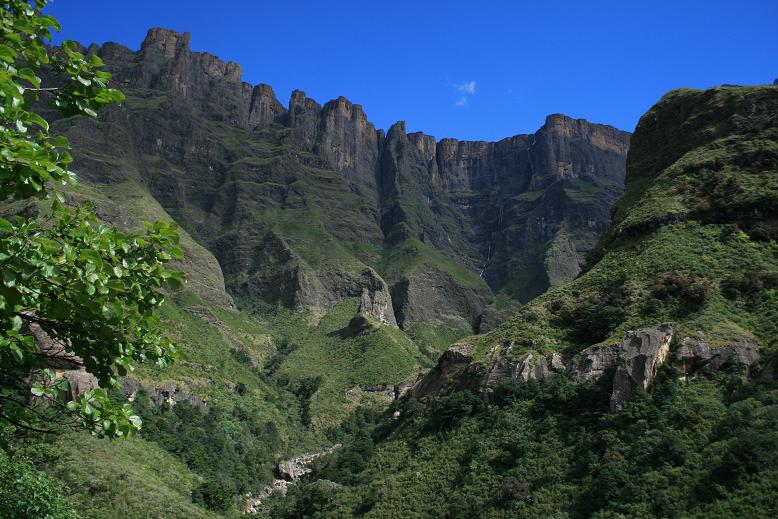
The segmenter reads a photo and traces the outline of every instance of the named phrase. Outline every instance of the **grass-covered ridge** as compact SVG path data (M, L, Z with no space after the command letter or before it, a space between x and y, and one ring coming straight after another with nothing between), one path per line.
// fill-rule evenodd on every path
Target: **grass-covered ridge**
M304 316L285 309L248 309L270 330L275 342L274 354L264 365L268 376L302 398L306 424L314 430L323 431L330 427L336 427L350 412L358 407L384 406L389 402L385 392L391 392L395 384L408 379L414 379L423 367L428 367L431 361L420 350L418 345L402 330L371 321L370 317L361 314L360 318L371 323L363 329L355 329L350 324L357 314L360 301L352 299L339 303L314 325Z

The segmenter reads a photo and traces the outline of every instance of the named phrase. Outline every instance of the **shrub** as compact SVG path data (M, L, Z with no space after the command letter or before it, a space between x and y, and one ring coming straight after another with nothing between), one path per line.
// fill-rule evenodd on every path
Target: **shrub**
M467 390L452 393L439 399L432 414L431 421L434 428L441 430L452 428L465 418L470 416L479 410L483 403L480 397Z
M48 477L35 469L30 461L25 458L17 456L12 457L0 448L0 508L2 516L7 519L24 519L36 517L52 519L74 519L78 516L73 509L67 505L60 486Z
M656 281L651 289L653 297L662 300L666 300L674 298L686 303L698 306L705 302L710 296L710 284L706 279L693 273L687 272L673 272Z
M233 497L235 493L235 489L223 481L213 480L209 480L202 483L193 491L192 496L193 502L200 504L213 511L224 512L230 509L232 505Z

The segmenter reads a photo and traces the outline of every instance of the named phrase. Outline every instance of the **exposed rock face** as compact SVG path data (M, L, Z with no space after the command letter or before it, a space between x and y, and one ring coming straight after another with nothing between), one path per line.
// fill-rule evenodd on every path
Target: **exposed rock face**
M560 354L555 353L548 357L529 352L514 360L511 355L512 344L494 349L490 355L492 359L491 365L481 384L482 391L491 391L502 379L511 378L523 381L549 379L562 372L578 383L595 382L616 366L611 401L611 410L618 412L635 387L647 389L656 376L660 367L666 360L672 338L672 328L668 325L661 325L628 333L626 338L620 343L612 346L592 346L566 360Z
M512 343L500 349L498 357L488 370L481 383L481 391L492 391L501 380L508 378L516 379L525 382L531 380L542 380L552 378L559 373L564 373L566 368L561 355L556 353L548 357L529 352L522 355L516 360L511 359L511 352L514 347ZM496 348L493 353L497 352Z
M313 471L310 467L312 462L321 457L331 454L336 450L342 447L342 444L336 444L320 452L303 454L288 460L280 462L276 465L275 474L278 478L270 485L265 487L256 495L249 494L246 496L245 511L248 514L255 514L262 511L262 505L263 501L272 495L277 494L286 495L290 486L296 483L300 478Z
M360 297L365 312L392 325L394 312L400 324L429 321L473 328L491 295L490 290L502 289L522 302L576 275L597 238L609 224L609 207L622 188L629 133L554 114L535 135L520 135L495 142L440 140L420 133L408 134L403 122L393 125L387 135L370 123L362 107L341 97L322 105L295 90L286 109L278 102L270 86L242 83L240 65L189 49L190 34L152 28L137 53L112 42L85 50L99 54L128 98L125 108L108 110L99 121L73 121L63 128L75 146L106 150L109 161L77 155L78 171L88 180L103 183L134 181L143 185L172 217L218 258L229 293L317 312L345 297ZM402 294L390 312L384 291L375 292L361 272L367 265L377 268L380 262L369 255L344 263L341 254L329 254L328 239L343 244L367 244L380 248L420 242L435 252L434 262L427 253L386 279L393 294ZM440 260L469 273L470 281L444 275ZM442 315L434 315L424 307L444 302Z
M186 402L194 408L201 409L207 405L207 401L195 393L194 387L187 383L169 383L159 387L153 384L139 384L136 380L129 378L123 378L122 383L123 393L127 397L128 401L133 402L137 397L137 392L140 390L148 394L152 401L159 406L165 405L171 407L181 402Z
M397 322L395 316L389 289L385 281L372 269L367 269L366 276L369 281L363 288L360 300L360 307L359 311L368 315L379 321L383 324L397 327Z
M474 341L475 361L460 362L446 354L432 373L417 384L417 388L442 388L471 387L475 381L486 395L503 378L555 377L536 361L533 349L581 352L564 361L569 378L581 382L600 380L600 386L614 374L611 403L616 412L630 393L649 386L667 356L672 332L665 326L641 330L614 345L606 338L630 321L661 322L669 313L677 319L676 330L695 329L700 337L681 338L675 363L684 378L709 376L718 372L751 376L756 369L759 350L754 338L770 342L771 314L768 292L774 288L773 254L768 245L776 237L775 198L771 187L775 182L775 123L778 110L778 90L771 86L717 88L701 91L685 89L669 92L640 120L631 145L625 194L614 206L614 225L599 242L589 269L574 281L526 304L510 321ZM547 122L548 130L562 135L583 130L554 117ZM721 307L709 301L708 287L720 287L726 300ZM772 380L777 370L773 358L759 375ZM561 196L556 183L551 181L543 196ZM531 151L546 158L532 165L550 167L549 152ZM546 174L533 177L533 187L546 185ZM707 264L702 280L690 265ZM434 380L450 374L471 380ZM743 329L743 336L733 341L730 330ZM745 313L732 320L731 308L741 308ZM562 163L555 175L567 177L567 169ZM736 230L741 230L740 241L728 238ZM710 311L709 319L697 320L697 316ZM559 246L561 253L567 254L568 246Z
M189 47L191 34L156 28L150 30L138 53L133 55L130 63L111 70L122 83L154 90L170 91L189 103L195 106L205 114L218 120L223 120L244 128L252 128L257 125L276 122L284 117L285 111L269 86L261 84L254 87L241 81L241 66L233 62L224 62L215 56L207 53L192 52ZM129 58L125 52L118 51L114 43L108 50L99 49L100 56L112 61L118 57Z
M50 368L62 370L77 370L83 368L83 363L81 358L66 349L66 344L53 338L35 322L25 320L22 330L22 334L27 335L32 335L37 343L41 353L46 357L46 363Z
M699 377L710 377L722 369L732 368L747 376L751 375L752 366L761 358L760 348L753 340L742 337L719 349L712 349L703 337L684 337L679 347L675 354L674 365L681 373L684 379Z
M476 365L472 363L473 359L472 352L473 344L463 341L452 345L442 354L435 368L416 381L412 388L408 392L414 398L420 398L438 393L444 389L469 389L476 390L483 374Z
M276 476L289 482L293 482L298 480L303 476L311 472L310 464L315 460L323 456L331 454L336 450L342 447L342 444L336 444L320 452L303 454L295 457L289 460L280 462L276 467Z
M594 382L603 376L611 367L614 363L618 355L619 351L617 346L592 346L573 356L569 365L569 373L573 381L581 383L588 382Z
M68 394L70 400L75 400L81 395L91 390L99 387L98 381L96 377L88 372L83 368L76 370L69 370L59 373L68 383Z
M621 192L630 134L557 115L548 117L546 125L534 135L512 137L495 143L444 139L439 142L420 133L406 134L404 123L398 123L389 130L381 157L382 227L389 240L420 239L479 272L492 288L504 288L521 301L525 301L554 285L569 281L578 274L590 250L608 226L610 205Z
M673 338L673 328L669 323L628 332L623 341L610 346L594 345L566 359L558 353L543 355L533 352L527 352L516 356L513 352L515 345L511 343L494 346L487 354L488 367L472 364L472 344L465 342L455 344L442 355L436 368L417 381L411 391L414 396L424 396L449 388L476 388L487 398L501 380L510 379L522 381L551 379L561 373L578 383L594 383L613 370L613 386L610 403L611 412L619 412L635 389L647 390L669 357ZM753 366L760 360L760 348L749 338L740 338L724 347L714 350L700 337L684 337L673 354L673 366L681 372L684 379L700 376L709 377L723 369L735 369L746 376L752 375ZM768 363L759 375L768 379L775 376L774 363Z
M417 382L412 391L413 396L422 396L436 392L446 387L455 388L475 387L487 397L502 379L514 379L522 381L550 379L562 373L577 383L595 382L615 367L611 408L615 412L620 411L623 403L637 386L646 391L667 358L673 334L671 325L665 324L629 332L622 342L609 346L593 346L566 359L558 353L545 356L532 351L515 356L512 352L515 347L513 343L495 346L487 355L490 361L485 369L472 364L471 345L467 343L457 343L445 352L434 370Z
M406 380L394 386L394 399L399 399L406 395L412 388L416 380Z
M66 349L66 344L56 340L47 333L35 322L26 321L21 333L32 335L35 339L41 352L44 357L46 366L54 370L56 376L64 378L68 383L68 398L73 401L86 392L99 387L98 381L95 376L87 372L83 365L82 359Z
M610 405L613 412L621 411L624 402L628 399L635 387L646 391L658 373L659 369L666 360L673 335L672 327L668 325L662 325L654 328L643 329L639 331L630 333L620 346L619 363L614 376L613 389Z
M419 322L436 325L443 325L463 329L472 329L491 295L487 289L479 287L469 287L459 283L449 275L431 266L424 265L418 268L392 285L391 293L399 322L404 328Z

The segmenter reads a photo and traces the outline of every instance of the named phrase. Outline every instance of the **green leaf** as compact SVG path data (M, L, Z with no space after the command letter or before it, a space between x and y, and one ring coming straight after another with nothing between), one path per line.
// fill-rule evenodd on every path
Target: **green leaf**
M17 73L19 77L30 82L32 84L37 88L40 87L40 82L41 82L40 78L36 76L33 70L27 67L20 69Z
M141 429L142 425L142 421L140 417L136 415L130 415L128 419L131 424L137 429Z
M23 321L19 315L14 315L11 320L12 320L12 330L17 332L20 331L23 325Z
M14 271L9 268L4 268L0 271L1 277L2 275L3 284L8 287L14 287L16 284L17 275Z
M50 139L50 144L55 147L66 148L70 147L68 139L62 135L58 135Z
M47 121L37 114L33 113L29 113L27 118L27 122L38 126L42 128L48 132L49 126Z
M34 383L31 388L31 393L35 396L40 397L44 395L45 391L43 385L39 382Z
M15 52L5 45L0 45L0 60L10 63L14 62L16 58L16 52Z
M94 250L90 249L85 249L80 252L79 257L83 260L95 266L96 270L102 270L103 266L103 262L102 258L98 252Z

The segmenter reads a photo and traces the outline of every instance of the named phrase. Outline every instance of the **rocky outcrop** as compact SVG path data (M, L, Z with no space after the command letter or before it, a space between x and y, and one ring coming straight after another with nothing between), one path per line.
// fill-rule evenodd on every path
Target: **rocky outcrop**
M265 487L255 495L250 494L246 495L245 511L249 514L255 514L262 511L262 502L274 494L286 495L290 486L298 481L307 474L312 472L311 464L317 459L331 454L343 446L340 444L336 444L320 452L303 454L277 464L275 468L275 474L277 478L272 484Z
M619 353L618 346L592 346L585 349L571 358L569 362L568 372L572 380L579 383L594 382L600 379L613 365Z
M383 182L401 180L403 195L413 191L421 194L409 199L427 197L427 206L434 216L425 216L426 207L400 203L384 216L383 227L388 227L387 220L404 222L412 236L421 236L463 263L473 265L494 290L509 286L511 295L524 302L551 286L571 280L580 271L588 253L609 225L609 205L621 194L630 135L616 129L558 115L548 117L545 125L534 135L520 135L495 142L444 140L435 143L433 138L417 133L403 137L404 127L399 125L398 136L391 129L387 137L381 173Z
M561 114L554 114L547 117L544 125L533 137L530 147L533 174L529 190L534 191L548 186L561 179L572 179L589 177L616 184L623 183L624 163L629 146L629 135L612 127L603 125L593 125L581 119L573 119Z
M660 368L666 360L673 336L672 326L668 325L662 325L657 327L644 329L636 332L630 332L619 348L619 362L614 377L612 394L610 403L611 411L616 412L621 410L625 401L629 398L635 387L646 391L657 375Z
M753 340L743 337L736 339L726 346L715 349L711 347L704 337L697 336L683 338L674 356L674 365L681 374L682 379L687 380L692 378L701 377L709 378L723 369L732 369L746 376L751 376L754 365L760 360L761 354L760 348Z
M76 370L69 370L62 372L54 372L58 375L63 377L68 383L68 395L70 400L75 400L81 395L91 390L98 388L99 384L97 378L83 368Z
M488 355L491 359L491 364L481 383L481 391L488 392L494 389L501 380L508 378L524 381L549 379L560 374L565 374L572 380L579 383L595 382L615 368L611 401L611 410L616 412L620 411L624 401L628 399L634 389L638 387L643 390L648 389L667 357L673 335L671 325L661 325L629 332L622 342L609 346L592 346L565 360L558 352L546 356L531 352L524 353L516 358L512 355L513 344L495 347Z
M525 382L532 380L544 380L563 375L578 383L596 382L605 375L615 369L611 405L613 411L618 412L633 390L638 387L646 391L667 358L673 334L671 325L664 324L629 332L622 342L609 346L595 345L567 358L558 353L546 355L535 352L514 353L517 345L510 343L497 345L488 352L486 365L473 363L472 351L473 345L466 342L455 344L444 353L435 368L415 384L411 392L416 397L429 395L447 388L474 388L488 398L496 386L504 379L513 379Z
M394 312L392 300L387 284L374 270L367 268L364 276L366 283L362 290L359 312L372 317L385 325L397 327L397 323Z
M471 342L461 341L450 346L441 356L436 366L425 375L419 378L407 392L411 397L416 399L437 394L444 390L469 389L474 391L478 390L479 381L483 378L483 372L473 361L472 351L474 346Z
M418 378L416 379L403 381L393 387L394 399L399 399L406 395L413 387Z
M146 393L156 405L161 406L165 405L171 407L181 402L186 402L196 409L203 409L207 404L207 400L195 393L195 388L189 384L184 382L179 383L173 382L158 386L151 383L140 383L132 378L122 378L122 389L124 394L128 401L133 402L137 397L139 391Z
M69 400L75 400L81 395L91 390L100 387L97 378L86 371L82 359L68 349L66 342L56 339L50 335L35 321L25 320L22 330L23 335L33 335L43 357L43 364L54 371L55 376L63 378L68 383L67 396Z
M760 359L760 349L753 340L741 337L718 349L713 349L702 337L685 337L670 355L674 334L671 324L663 324L628 332L620 343L609 345L594 345L566 358L559 353L543 354L534 351L516 353L517 346L512 342L494 346L486 355L487 363L474 363L472 354L473 344L466 342L456 343L442 355L436 367L416 382L411 391L415 397L430 395L446 389L469 388L479 391L487 398L502 380L512 379L524 382L531 380L544 380L563 375L578 383L595 383L608 374L613 373L610 409L618 413L635 390L648 390L666 361L672 356L672 366L679 371L684 380L696 377L710 377L722 370L732 370L745 376L753 376L755 367ZM762 369L758 376L769 379L775 376L774 360Z
M481 313L491 297L490 291L485 287L472 287L458 281L448 274L432 266L421 265L392 285L391 294L398 321L404 329L415 323L423 323L435 325L443 325L458 329L473 330Z
M522 381L551 379L559 373L564 373L566 369L561 355L555 353L548 357L534 353L528 352L521 355L516 359L512 359L513 343L503 347L496 347L490 354L494 356L498 348L500 352L496 359L491 365L481 383L481 391L492 391L501 380L508 378Z

